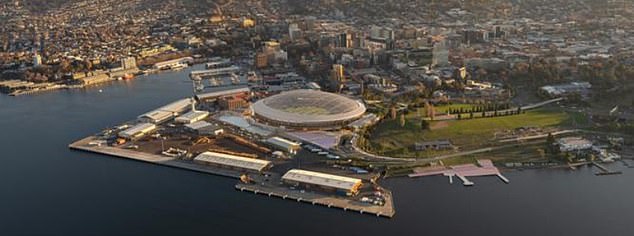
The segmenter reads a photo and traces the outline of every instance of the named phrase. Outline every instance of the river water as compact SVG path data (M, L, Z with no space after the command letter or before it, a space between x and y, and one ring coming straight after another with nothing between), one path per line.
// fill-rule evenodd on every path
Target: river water
M596 177L593 169L585 168L576 171L558 170L533 170L504 173L512 183L504 184L495 177L471 178L477 185L467 188L455 183L451 186L445 177L414 179L390 179L383 183L394 192L397 213L393 219L380 218L257 195L242 193L233 189L236 180L194 172L88 153L68 150L67 145L73 141L135 117L140 114L177 99L190 96L192 88L187 79L188 69L180 72L151 75L130 81L120 81L104 86L79 90L59 91L20 97L0 95L0 235L269 235L634 235L634 170L615 163L611 168L625 171L623 175Z

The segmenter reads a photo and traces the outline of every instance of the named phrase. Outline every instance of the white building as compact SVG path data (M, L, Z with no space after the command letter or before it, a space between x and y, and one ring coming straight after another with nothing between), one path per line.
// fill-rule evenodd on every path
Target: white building
M271 162L264 160L257 159L233 155L221 153L213 152L204 152L194 158L194 161L201 164L210 165L228 169L243 171L254 172L261 172L265 170L271 166Z
M301 147L300 148L300 143L294 142L283 138L277 137L272 137L266 140L268 141L266 142L280 149L289 153L296 153Z
M208 122L204 121L198 121L193 123L185 125L185 128L199 135L213 135L215 136L220 135L224 133L224 130L220 127L214 125Z
M298 169L293 169L282 175L282 179L286 184L301 185L309 187L316 187L328 191L332 191L349 196L356 195L359 191L359 189L362 185L362 180L360 179L334 175Z
M132 69L136 69L137 67L137 63L135 57L127 57L121 59L121 67L125 70Z
M593 145L591 141L588 140L581 137L565 137L567 138L562 138L557 141L560 151L565 152L575 151L579 151L591 149Z
M291 41L297 40L297 39L301 37L301 33L302 33L300 29L297 24L290 24L289 27L289 37Z
M191 124L195 122L200 121L208 117L209 116L209 112L205 111L190 111L174 119L176 123L187 124Z
M153 124L149 123L141 123L122 131L118 134L120 137L132 140L138 139L144 136L157 129L157 126Z
M446 46L444 41L442 41L434 44L432 54L432 65L440 67L447 66L449 65L449 61L448 57L449 53Z
M34 67L38 67L42 65L42 58L39 54L35 54L33 57L33 65Z
M182 99L159 108L141 115L138 118L140 121L145 122L157 124L163 123L186 111L190 110L192 103L191 99L187 98L186 99Z
M195 60L191 57L182 57L184 58L180 58L161 62L154 64L153 68L161 70L171 68L181 67L186 66L189 64L193 64Z

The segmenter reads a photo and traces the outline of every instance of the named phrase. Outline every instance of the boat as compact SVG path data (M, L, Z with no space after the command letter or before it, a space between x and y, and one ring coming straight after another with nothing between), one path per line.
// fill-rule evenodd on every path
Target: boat
M126 73L121 77L125 80L129 80L134 79L134 74L128 73Z

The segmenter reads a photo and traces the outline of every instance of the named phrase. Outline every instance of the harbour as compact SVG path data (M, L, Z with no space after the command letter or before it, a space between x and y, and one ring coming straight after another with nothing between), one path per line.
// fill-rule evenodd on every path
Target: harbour
M383 183L397 200L394 205L398 213L388 220L371 214L330 209L325 206L312 207L312 203L297 204L296 200L268 199L268 195L241 192L235 188L237 180L233 177L217 177L180 168L163 168L143 162L117 158L108 158L92 152L70 150L67 146L95 130L122 122L138 115L140 110L149 110L191 94L191 85L175 77L188 76L183 72L155 74L126 83L114 83L99 94L98 88L45 93L39 96L16 99L0 95L1 113L0 125L8 135L0 136L5 164L0 167L0 184L8 189L0 197L3 233L45 234L51 229L66 235L75 235L92 230L98 224L101 233L113 235L134 228L137 234L166 234L209 233L210 229L241 234L277 235L281 232L300 232L305 235L388 235L393 234L408 235L423 228L426 233L434 235L461 234L491 234L490 228L482 226L495 221L498 234L527 235L618 235L629 230L627 219L633 218L634 209L626 203L634 196L632 188L626 188L634 173L626 170L621 176L596 177L594 168L581 167L574 171L543 169L510 170L503 173L514 184L500 184L498 178L468 178L478 185L467 188L454 184L448 186L446 177L434 176L419 179L405 178L386 179ZM604 165L615 172L626 168L620 162ZM526 221L542 227L526 227ZM26 219L30 222L29 228L21 225ZM34 137L45 141L34 144ZM456 222L461 222L462 227L453 227ZM554 223L552 217L563 219Z

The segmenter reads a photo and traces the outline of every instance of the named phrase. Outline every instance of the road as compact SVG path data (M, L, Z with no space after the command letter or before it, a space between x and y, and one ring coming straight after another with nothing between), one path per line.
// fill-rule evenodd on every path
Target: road
M456 157L480 153L489 152L502 149L513 147L521 145L527 145L538 144L542 142L543 141L533 141L535 142L531 142L512 144L493 147L490 147L478 149L467 151L460 152L437 156L432 158L428 158L416 160L414 162L418 164L425 164L433 161L437 161L453 157Z
M542 134L538 135L526 136L523 137L507 139L501 140L497 142L503 143L510 142L512 142L523 141L528 140L545 138L549 135L547 134ZM581 130L561 130L563 131L559 131L550 133L548 134L552 134L554 136L571 133L579 132Z

